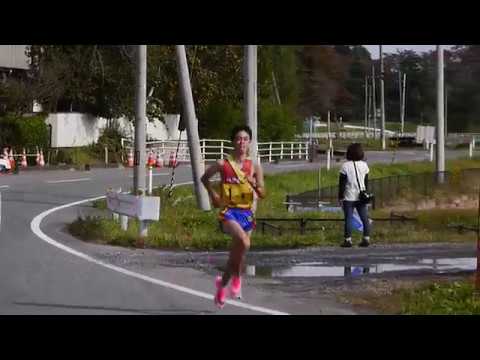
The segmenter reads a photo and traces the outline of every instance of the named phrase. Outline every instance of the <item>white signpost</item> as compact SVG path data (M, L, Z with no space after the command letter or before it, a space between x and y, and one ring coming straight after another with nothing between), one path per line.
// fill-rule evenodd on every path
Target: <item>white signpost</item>
M158 221L160 217L160 197L146 196L137 196L129 194L117 192L113 190L108 190L106 196L107 208L114 213L129 217L136 218L141 221L141 225L145 230L145 236L146 234L146 221ZM126 223L123 217L122 222L122 228L125 230Z

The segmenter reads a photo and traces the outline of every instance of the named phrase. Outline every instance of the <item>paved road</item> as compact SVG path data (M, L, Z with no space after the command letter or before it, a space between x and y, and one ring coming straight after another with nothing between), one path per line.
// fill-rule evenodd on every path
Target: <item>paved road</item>
M44 218L40 224L40 229L48 238L84 254L83 258L52 245L32 232L31 223L34 218L45 211L67 204L103 195L108 187L128 189L132 183L132 169L95 169L89 172L81 171L27 171L17 176L0 176L0 190L2 194L2 214L0 234L0 314L234 314L297 313L331 314L336 313L355 313L352 309L336 304L329 299L312 300L293 298L287 292L267 290L260 285L245 288L245 301L240 304L231 304L220 312L215 309L210 298L201 295L213 293L212 274L186 267L177 267L167 264L146 266L144 261L115 264L111 254L128 252L129 259L148 256L153 250L130 250L87 244L72 238L63 228L82 211L88 211L88 204L63 209L52 213ZM280 165L269 164L265 166L266 172L272 172L310 168L316 168L316 164L303 164L288 162ZM191 180L190 167L183 166L177 169L176 182L185 182ZM396 156L403 160L424 160L425 152L413 151ZM154 185L169 183L169 170L164 169L155 173ZM368 153L369 162L391 162L391 154ZM107 267L99 261L114 265L126 270L122 273L118 268Z

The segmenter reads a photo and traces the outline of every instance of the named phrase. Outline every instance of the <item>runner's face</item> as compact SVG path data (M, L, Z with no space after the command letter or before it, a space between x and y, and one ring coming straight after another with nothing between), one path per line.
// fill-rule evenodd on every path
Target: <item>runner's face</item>
M235 135L234 141L234 145L236 150L243 154L247 153L249 145L250 145L250 138L249 134L245 131L242 130Z

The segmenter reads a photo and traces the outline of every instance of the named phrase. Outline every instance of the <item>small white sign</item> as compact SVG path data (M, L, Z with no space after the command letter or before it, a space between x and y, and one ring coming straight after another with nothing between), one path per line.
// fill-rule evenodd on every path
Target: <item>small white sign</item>
M106 197L108 209L115 213L132 217L137 218L140 220L159 220L160 212L160 197L142 196L137 196L128 194L124 194L113 191L108 191Z

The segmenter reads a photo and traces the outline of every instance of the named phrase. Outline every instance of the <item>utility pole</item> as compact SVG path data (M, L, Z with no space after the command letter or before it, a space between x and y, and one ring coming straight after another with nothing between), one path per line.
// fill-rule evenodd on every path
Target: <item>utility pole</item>
M279 89L278 88L275 73L272 69L272 76L274 91L275 97L278 104L279 105L281 105L281 101L279 93Z
M200 143L198 131L198 121L196 117L192 92L185 47L184 45L176 45L177 65L183 108L183 112L185 119L190 155L194 185L198 208L206 211L210 210L210 204L208 194L200 179L205 169L205 165L201 155Z
M373 111L373 117L374 135L374 139L378 138L377 137L376 135L377 131L376 110L376 100L375 81L376 83L375 76L375 68L373 63L372 66L372 91Z
M328 110L327 117L327 134L329 135L327 135L329 142L331 138L331 114L330 110Z
M406 109L406 74L407 73L403 74L403 82L402 101L402 110L401 127L402 135L404 132L405 117Z
M364 137L367 138L368 117L368 76L365 76L365 112L364 117L365 115L364 122Z
M449 137L448 136L448 87L445 87L445 138Z
M437 117L436 146L437 153L436 166L436 170L439 174L438 179L440 183L443 183L444 178L443 173L445 170L445 160L444 137L444 116L445 112L444 103L444 58L443 49L442 45L437 45Z
M134 193L138 195L140 191L144 196L146 187L146 154L145 150L146 136L146 111L147 89L147 45L138 45L136 48L136 69L135 122L135 135L134 176L133 180L134 184Z
M370 130L372 127L372 105L372 88L369 83L368 86L368 97L367 95L368 103L368 126ZM367 79L369 78L368 76Z
M246 124L252 129L252 136L250 150L250 156L254 162L258 162L257 153L258 149L257 134L257 45L246 45L244 48L244 86L245 116Z
M382 45L379 45L380 59L380 84L381 106L381 132L382 150L386 150L385 131L385 109L384 88L384 67L383 58Z
M399 77L398 76L399 85L398 90L399 88L399 118L401 126L400 129L402 136L403 134L403 120L402 115L403 107L403 103L402 80L402 73L399 65L398 73Z

